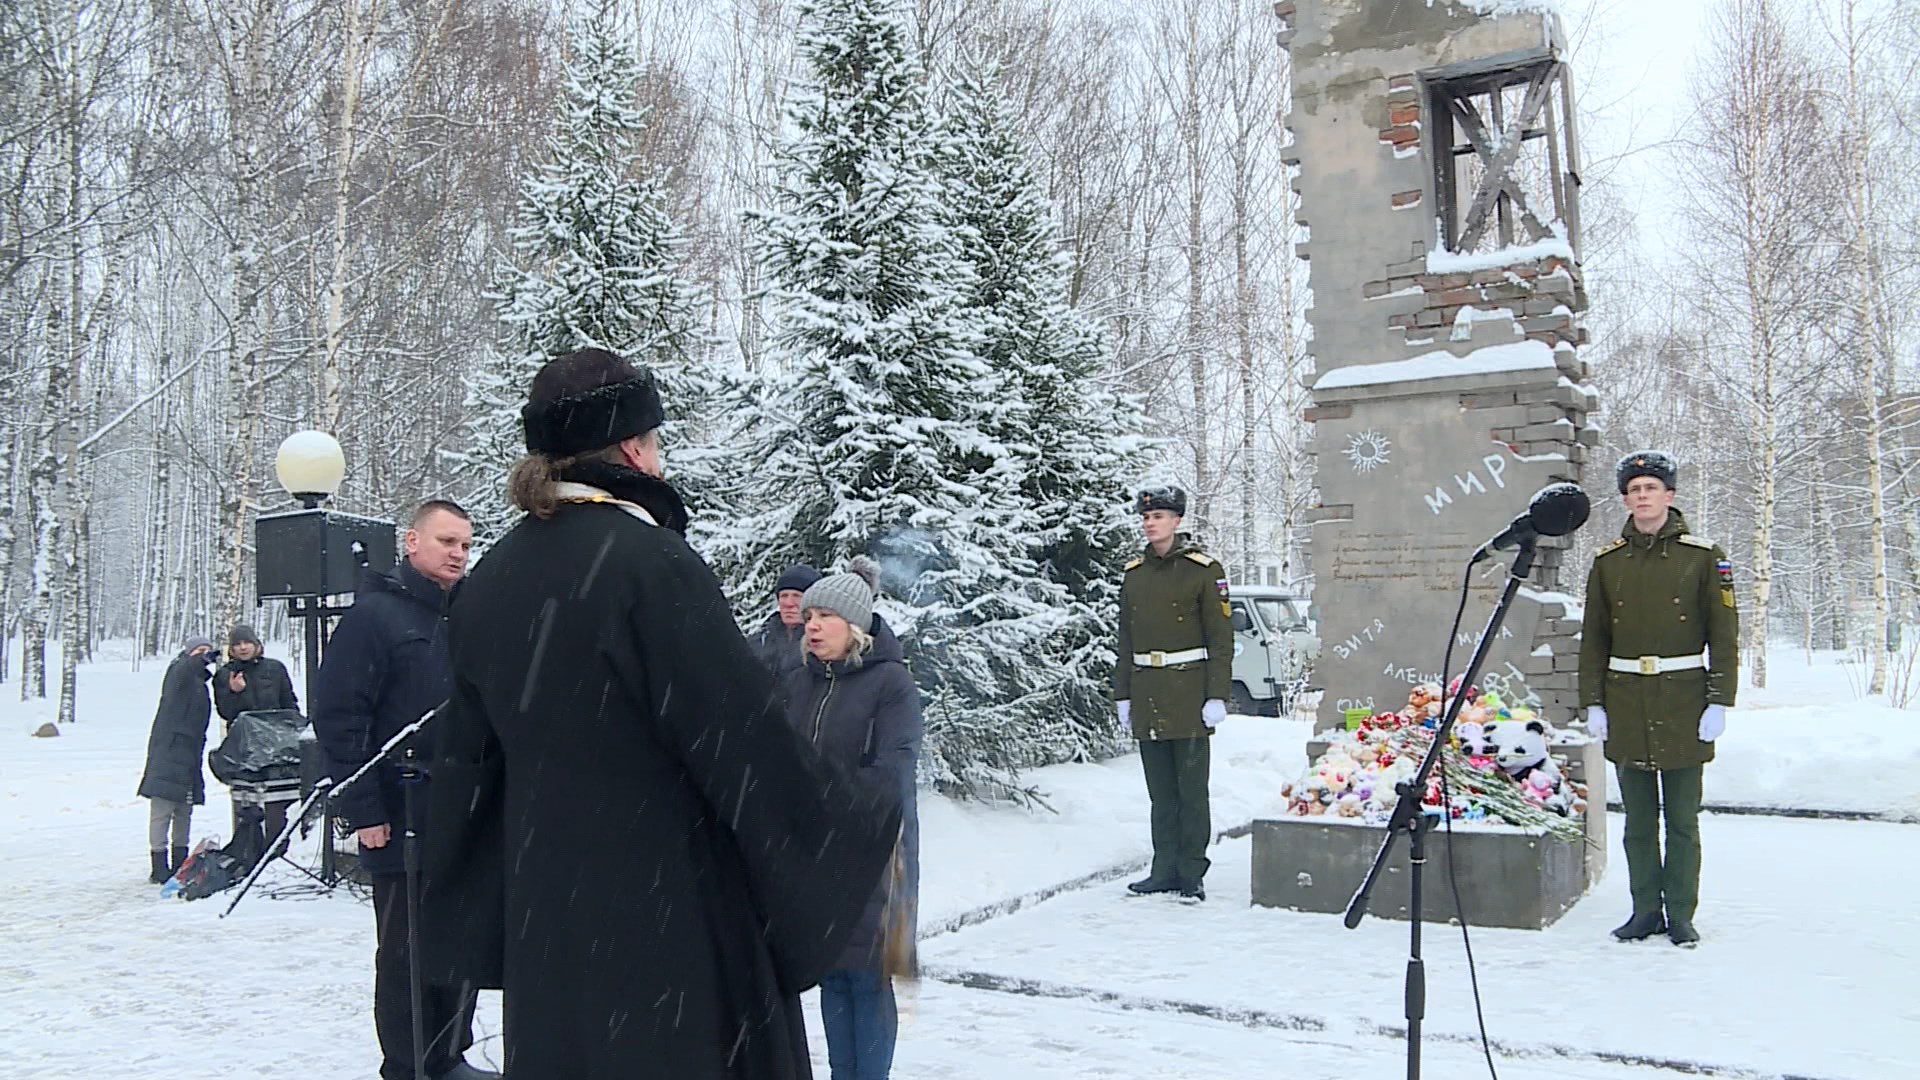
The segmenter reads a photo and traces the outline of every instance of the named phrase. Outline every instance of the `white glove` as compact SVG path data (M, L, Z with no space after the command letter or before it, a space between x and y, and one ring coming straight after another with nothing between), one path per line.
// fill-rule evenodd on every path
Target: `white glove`
M1226 703L1220 699L1209 699L1204 703L1201 715L1204 724L1210 729L1214 728L1227 717Z
M1706 742L1714 742L1726 729L1726 707L1719 704L1708 704L1704 710L1699 723L1699 740Z
M1604 740L1608 732L1608 717L1604 706L1598 705L1589 705L1587 709L1586 725L1592 737Z
M1118 717L1118 725L1123 733L1130 731L1130 700L1123 699L1116 702L1116 706Z

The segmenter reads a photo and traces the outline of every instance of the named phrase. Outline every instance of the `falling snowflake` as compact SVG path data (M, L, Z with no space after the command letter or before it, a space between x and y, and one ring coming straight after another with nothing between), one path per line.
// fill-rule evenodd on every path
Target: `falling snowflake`
M1356 471L1366 473L1388 463L1390 459L1391 442L1381 432L1371 430L1348 436L1347 455Z

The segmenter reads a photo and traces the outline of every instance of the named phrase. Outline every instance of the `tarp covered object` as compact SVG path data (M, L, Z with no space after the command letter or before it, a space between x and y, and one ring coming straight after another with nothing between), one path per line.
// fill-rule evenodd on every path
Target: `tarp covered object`
M307 718L296 710L243 711L232 722L223 741L208 754L208 764L215 777L223 783L257 783L301 777L302 740L311 741Z

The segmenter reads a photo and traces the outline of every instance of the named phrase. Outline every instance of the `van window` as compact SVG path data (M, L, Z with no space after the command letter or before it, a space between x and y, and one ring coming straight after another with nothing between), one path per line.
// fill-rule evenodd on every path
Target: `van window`
M1254 602L1263 623L1282 634L1308 629L1307 622L1291 600L1280 598L1256 598Z

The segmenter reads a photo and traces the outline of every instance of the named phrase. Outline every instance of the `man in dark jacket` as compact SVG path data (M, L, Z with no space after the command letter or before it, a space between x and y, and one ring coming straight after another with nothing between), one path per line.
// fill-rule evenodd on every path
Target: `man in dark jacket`
M822 578L804 593L807 660L789 679L787 718L832 761L853 769L858 778L894 789L905 809L894 868L875 889L834 969L822 978L820 1004L833 1075L883 1080L890 1072L897 1032L897 1007L891 979L916 973L913 958L919 873L916 769L923 733L920 694L895 633L874 609L880 569L871 559L856 556L846 572Z
M450 687L445 620L448 593L463 577L472 542L471 520L457 504L437 499L419 506L404 537L405 558L389 573L365 573L354 603L333 632L318 673L311 723L336 781L352 775L407 726L445 702ZM375 1025L383 1055L382 1080L428 1080L415 1076L408 969L405 865L401 839L406 816L401 763L392 754L357 784L333 797L334 813L356 831L362 865L372 877L377 939L374 998ZM472 990L431 983L422 987L422 1029L429 1041L424 1058L428 1079L463 1080L494 1075L467 1065L461 1056L471 1044ZM415 738L420 757L430 757L435 727L431 722ZM416 790L416 807L425 818L426 791Z
M211 711L206 682L212 675L217 658L207 637L189 637L164 674L160 699L150 734L145 769L136 794L150 800L150 883L163 884L186 858L192 807L205 802L205 783L201 765Z
M509 479L514 503L529 514L492 548L457 596L450 623L455 695L437 735L423 928L452 943L424 950L434 969L504 989L507 1075L522 1080L595 1080L650 1076L683 1080L789 1080L810 1075L799 995L833 965L892 850L900 816L895 800L839 775L786 724L774 685L737 626L713 574L682 538L687 519L679 497L661 477L656 434L664 411L650 374L603 350L587 349L552 360L535 376L523 415L528 452Z
M773 675L777 685L784 687L792 673L804 666L805 660L802 644L804 633L800 602L805 590L821 579L820 571L809 565L797 564L783 571L775 585L776 609L755 633L751 640L763 663Z
M1225 717L1231 682L1232 644L1227 575L1223 566L1179 531L1187 501L1183 490L1164 486L1139 492L1136 502L1147 544L1141 555L1127 563L1122 584L1113 694L1121 724L1137 738L1150 801L1153 860L1149 876L1128 886L1136 895L1176 891L1189 900L1205 900L1203 878L1211 864L1205 853L1211 840L1209 736Z
M213 677L214 707L223 721L223 733L242 712L300 709L288 671L279 660L263 656L263 646L253 627L243 623L234 625L228 636L228 661ZM262 807L235 802L233 809L234 837L251 834L251 851L260 852L284 829L287 811L292 804L285 801L269 803Z
M1711 761L1737 691L1739 627L1731 563L1719 545L1690 533L1684 516L1673 507L1678 469L1670 456L1653 450L1628 454L1616 467L1616 482L1629 515L1619 538L1598 552L1588 578L1578 683L1591 734L1604 740L1604 755L1615 765L1626 821L1622 837L1633 897L1633 915L1612 933L1620 940L1640 940L1665 931L1674 944L1691 948L1700 940L1694 924L1702 850L1698 823L1705 763ZM1660 833L1664 817L1664 858Z

